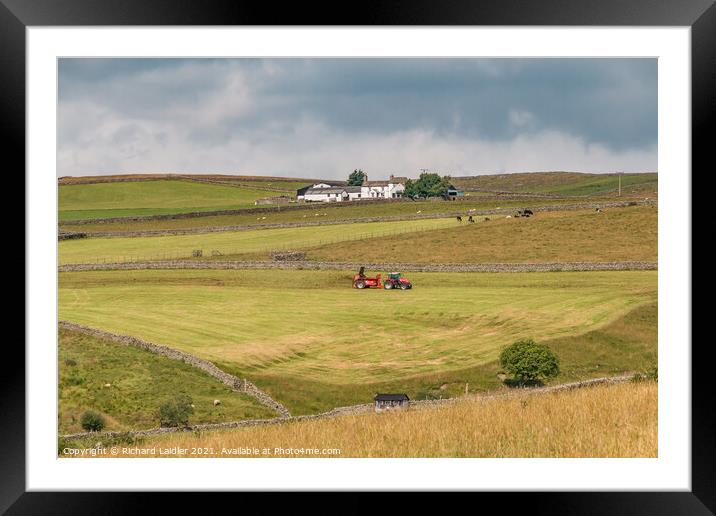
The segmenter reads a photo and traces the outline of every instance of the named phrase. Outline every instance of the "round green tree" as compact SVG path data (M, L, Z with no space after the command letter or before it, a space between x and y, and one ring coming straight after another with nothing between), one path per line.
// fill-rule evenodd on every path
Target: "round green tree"
M100 431L104 428L105 424L104 418L99 414L95 412L87 410L83 413L80 420L80 423L83 429L91 432Z
M189 425L189 417L194 411L192 398L185 394L180 394L168 400L159 407L160 427L177 427Z
M500 356L500 365L517 380L523 383L527 381L536 381L553 377L559 374L559 359L547 346L538 344L534 341L530 339L524 339L516 342L504 349Z

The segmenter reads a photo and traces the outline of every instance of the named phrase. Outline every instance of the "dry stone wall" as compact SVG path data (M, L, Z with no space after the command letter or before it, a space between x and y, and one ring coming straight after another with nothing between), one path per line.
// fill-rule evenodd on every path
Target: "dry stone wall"
M59 321L59 327L65 329L79 332L125 345L137 347L168 358L184 362L205 372L236 391L245 393L253 397L266 406L276 411L282 417L290 417L289 411L281 404L269 396L248 380L239 378L223 371L210 362L187 353L165 346L151 343L135 337L116 334L102 330L88 327L67 321Z
M447 263L443 264L405 263L377 263L298 261L223 261L175 260L173 261L149 261L104 263L66 264L58 267L59 272L82 271L163 269L198 269L215 270L270 269L325 270L357 270L362 266L372 270L396 270L406 272L480 272L485 273L508 272L551 272L596 271L658 270L658 262L648 261L604 262L564 262L542 263Z
M364 205L368 203L375 204L382 204L400 202L412 202L402 199L373 199L369 201L365 200L361 201L346 201L331 203L320 202L306 203L297 203L287 206L281 205L236 209L208 211L158 215L136 216L72 220L71 225L94 224L159 220L184 219L215 216L266 213L291 210L308 210L317 209L321 207L343 207L359 205Z
M373 410L373 403L368 403L350 406L340 407L319 414L270 419L248 420L220 423L194 425L181 428L157 428L137 431L96 433L88 432L64 435L63 438L70 440L92 437L112 437L129 434L135 437L153 436L170 433L190 431L192 432L222 429L240 428L324 419L349 415L356 415L368 413ZM510 392L489 395L481 394L435 400L424 400L410 401L409 409L423 409L444 406L466 400L490 400L584 388L602 384L614 384L627 382L633 379L632 373L618 376L599 378L548 387L515 389Z
M87 233L79 232L59 232L58 235L58 240L65 240L76 239L87 238L88 234Z
M484 215L510 215L518 210L525 209L526 207L515 207L477 210L466 213L464 209L447 212L424 214L366 217L326 221L310 221L258 224L251 224L224 226L195 228L153 230L131 231L111 231L95 232L86 234L91 237L111 238L116 237L138 237L195 234L263 229L274 229L375 222L386 222L443 218L450 218L469 215L477 216ZM564 205L552 205L530 208L534 212L571 211L590 209L602 209L615 208L639 205L657 205L656 201L626 201L622 202L594 203L584 203ZM85 224L87 221L73 221L72 223ZM97 219L106 223L112 219ZM311 209L318 209L321 207L313 205ZM275 207L270 211L276 211ZM245 209L243 213L249 213Z

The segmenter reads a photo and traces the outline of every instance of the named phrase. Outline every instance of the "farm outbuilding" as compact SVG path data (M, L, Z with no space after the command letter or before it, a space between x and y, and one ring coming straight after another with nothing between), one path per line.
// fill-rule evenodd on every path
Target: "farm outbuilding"
M405 409L409 408L409 398L406 394L400 393L394 393L390 394L376 394L374 398L374 407L376 412L381 412L387 410Z

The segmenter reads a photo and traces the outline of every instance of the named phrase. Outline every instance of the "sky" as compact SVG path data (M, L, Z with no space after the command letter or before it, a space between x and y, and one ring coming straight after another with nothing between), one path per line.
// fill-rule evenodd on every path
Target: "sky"
M254 59L64 58L59 60L57 176L133 173L218 173L334 179L345 179L353 169L362 169L376 180L394 174L417 178L422 168L452 176L535 171L624 172L652 172L657 170L657 59L550 59L420 58Z

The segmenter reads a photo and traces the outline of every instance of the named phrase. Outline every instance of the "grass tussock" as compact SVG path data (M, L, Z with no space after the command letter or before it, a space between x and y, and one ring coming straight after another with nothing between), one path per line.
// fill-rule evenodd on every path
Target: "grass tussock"
M275 453L276 449L332 449L341 451L330 455L340 457L483 457L502 458L545 457L657 457L657 383L649 381L596 387L545 394L525 395L491 400L467 399L448 406L426 409L412 409L406 412L344 416L332 419L195 434L174 434L146 440L140 447L178 447L190 450L195 447L210 448L209 457L222 457L222 449L243 448L269 448L273 453L258 455L262 457L306 457L295 453Z

